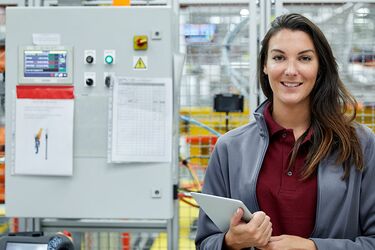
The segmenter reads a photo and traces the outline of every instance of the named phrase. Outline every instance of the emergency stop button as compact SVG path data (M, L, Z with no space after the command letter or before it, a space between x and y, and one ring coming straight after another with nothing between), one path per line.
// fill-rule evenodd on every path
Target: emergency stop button
M134 46L134 50L147 50L148 46L148 37L144 35L140 35L142 36L134 36L133 42Z

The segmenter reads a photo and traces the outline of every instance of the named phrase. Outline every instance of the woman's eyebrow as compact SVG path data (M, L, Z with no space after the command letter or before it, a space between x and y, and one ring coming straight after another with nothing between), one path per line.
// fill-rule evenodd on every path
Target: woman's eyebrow
M281 53L285 53L285 52L279 49L272 49L271 52Z
M306 49L308 50L304 50L298 53L298 54L302 54L306 53L311 52L315 54L315 50L311 49Z
M297 54L302 54L306 53L311 52L315 54L315 50L313 49L307 49L302 51L301 51ZM280 53L286 53L282 50L278 49L272 49L271 52Z

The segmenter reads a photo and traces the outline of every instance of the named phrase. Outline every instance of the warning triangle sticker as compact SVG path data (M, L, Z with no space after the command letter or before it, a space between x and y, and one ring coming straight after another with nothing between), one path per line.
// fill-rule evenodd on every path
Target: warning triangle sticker
M140 56L136 63L134 67L134 69L146 69L147 67L145 63Z

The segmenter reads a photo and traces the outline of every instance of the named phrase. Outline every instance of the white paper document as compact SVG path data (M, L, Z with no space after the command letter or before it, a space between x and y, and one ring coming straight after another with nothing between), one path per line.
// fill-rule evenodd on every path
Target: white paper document
M109 145L109 162L171 162L172 142L172 80L168 78L135 78L117 77L114 81L110 122Z
M74 99L16 99L16 106L15 144L15 161L14 174L43 175L72 175L73 171L73 123L74 103Z

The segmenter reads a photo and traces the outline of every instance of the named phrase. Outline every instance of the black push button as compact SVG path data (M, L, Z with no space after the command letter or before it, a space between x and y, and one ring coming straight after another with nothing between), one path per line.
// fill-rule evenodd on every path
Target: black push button
M92 78L87 78L86 81L86 85L89 86L93 86L94 82Z
M86 62L90 64L93 63L94 59L92 55L91 57L90 55L86 57Z
M111 77L110 76L106 76L105 79L105 85L109 88L111 85Z

